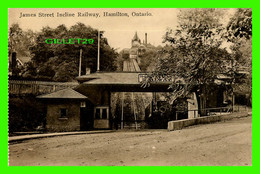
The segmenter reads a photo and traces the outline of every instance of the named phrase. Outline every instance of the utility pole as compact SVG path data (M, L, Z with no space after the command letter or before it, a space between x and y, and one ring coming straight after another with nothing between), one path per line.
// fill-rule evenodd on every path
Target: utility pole
M80 54L79 67L79 76L81 76L81 71L82 57L82 49L80 49Z
M97 64L97 72L100 71L100 32L98 29L98 51Z
M124 122L123 124L124 116L124 94L126 93L122 92L122 104L121 117L121 129L123 129L123 128Z

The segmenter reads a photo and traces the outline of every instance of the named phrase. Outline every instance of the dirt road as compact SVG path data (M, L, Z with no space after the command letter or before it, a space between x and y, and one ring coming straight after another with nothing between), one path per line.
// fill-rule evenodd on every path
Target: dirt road
M114 166L180 166L200 165L204 166L211 165L243 165L252 165L252 117L237 119L230 121L211 124L194 126L178 131L156 130L134 131L123 132L121 131L110 133L83 135L73 135L29 140L9 145L9 165L14 166L64 166L75 166L99 166L103 165Z

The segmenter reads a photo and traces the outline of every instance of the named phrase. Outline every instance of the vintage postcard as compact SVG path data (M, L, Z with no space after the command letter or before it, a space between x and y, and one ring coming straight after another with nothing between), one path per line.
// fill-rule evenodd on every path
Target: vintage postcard
M8 8L8 41L9 129L9 166L15 166L252 166L252 9L248 8L141 8Z

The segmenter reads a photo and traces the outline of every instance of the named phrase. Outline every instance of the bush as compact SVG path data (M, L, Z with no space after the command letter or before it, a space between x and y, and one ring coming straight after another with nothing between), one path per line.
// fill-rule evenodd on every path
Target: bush
M43 104L36 100L34 96L28 96L24 97L13 97L9 98L9 133L23 131L34 131L39 126L45 126L45 109Z

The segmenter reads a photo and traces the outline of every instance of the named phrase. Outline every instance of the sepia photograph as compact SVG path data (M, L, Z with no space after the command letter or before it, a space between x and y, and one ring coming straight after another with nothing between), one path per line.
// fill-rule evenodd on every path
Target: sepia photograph
M8 8L8 166L14 166L252 166L252 8L247 8Z

